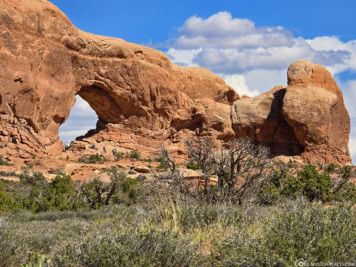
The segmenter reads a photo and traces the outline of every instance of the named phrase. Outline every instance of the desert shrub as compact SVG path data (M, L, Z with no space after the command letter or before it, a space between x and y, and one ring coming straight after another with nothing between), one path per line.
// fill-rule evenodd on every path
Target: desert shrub
M78 161L82 163L87 163L92 164L103 163L105 162L105 158L103 157L98 154L94 154L89 156L85 155L81 156Z
M192 160L190 160L186 163L186 167L187 169L198 170L200 169L200 167L198 163Z
M60 173L49 183L42 180L42 175L36 175L37 179L31 176L27 176L22 180L27 182L30 186L28 194L23 196L22 201L23 207L34 212L42 212L52 210L64 210L75 209L84 205L76 199L76 186L71 176Z
M31 186L39 186L47 184L47 180L42 173L38 172L36 172L31 175L27 172L29 171L24 171L20 176L20 180L23 184Z
M9 162L8 162L4 159L2 155L0 155L0 165L5 166L9 166L10 165Z
M49 266L49 265L51 262L49 258L45 257L38 253L33 253L29 255L28 263L22 264L21 267L36 267Z
M187 240L183 239L176 234L170 232L154 231L156 230L145 231L139 230L134 232L128 233L117 232L106 235L100 232L89 236L79 243L74 244L67 247L55 257L54 261L62 266L74 264L81 266L196 266L205 259L197 253L197 247Z
M148 158L143 159L143 161L150 163L154 162L153 161L150 157Z
M356 203L356 185L348 182L349 183L346 183L334 194L333 199L338 202L342 202L346 201L347 202Z
M104 206L96 210L58 211L51 211L36 214L25 212L0 216L0 262L5 266L17 266L22 263L29 263L29 257L38 253L43 259L48 258L54 266L293 266L297 260L303 259L309 263L348 262L353 258L356 252L356 211L348 205L336 205L326 208L320 204L312 203L306 200L288 201L272 206L245 205L244 207L230 203L222 203L210 204L198 199L160 195L152 195L151 200L133 205ZM133 186L131 181L126 184L126 190Z
M0 176L20 176L14 171L8 172L4 171L0 171Z
M160 161L160 165L156 167L156 170L157 172L166 171L168 170L169 166L165 161Z
M81 185L80 192L84 199L88 204L91 208L96 209L104 205L124 203L128 205L132 204L137 202L140 188L138 181L133 179L128 178L124 172L120 172L116 167L112 167L108 172L110 179L110 183L106 183L97 178L96 178L89 182L85 183Z
M14 199L12 198L11 197L6 190L5 186L0 180L0 213L2 212L6 212L12 209L17 208L18 208L18 205Z
M332 185L331 178L328 174L324 173L319 174L315 166L311 165L306 165L302 171L298 172L297 179L293 179L287 182L287 186L285 192L286 195L291 195L295 194L299 192L306 197L311 201L328 201L332 199L331 189Z
M125 154L122 152L113 151L113 155L114 155L116 161L119 161L125 157Z
M74 205L76 204L73 198L74 197L75 189L75 184L71 177L71 176L60 173L62 174L57 174L57 175L53 181L49 184L49 195L51 206L54 207L59 210L66 210L74 208L78 208Z
M240 206L235 205L213 204L209 204L204 201L194 199L186 199L178 197L173 198L161 198L161 202L155 204L158 221L168 229L176 231L178 230L184 232L199 230L210 227L212 224L222 228L240 224L240 219L242 214L242 210Z
M352 208L343 206L337 206L326 209L321 205L297 202L288 203L269 209L269 215L252 224L248 224L245 228L238 230L217 245L217 250L219 253L219 262L226 266L294 266L296 262L303 261L309 264L337 262L342 262L347 263L353 258L356 252L356 229L355 212Z
M350 201L355 203L356 197L356 186L347 182L351 174L351 167L346 166L341 169L341 178L338 178L339 182L334 182L328 173L319 173L315 166L311 165L306 165L302 170L298 172L296 176L289 173L289 170L283 167L278 171L274 172L271 176L269 183L264 186L259 194L260 203L265 204L272 204L278 201L288 198L295 199L300 197L304 197L311 201L319 201L326 202L334 200L339 201Z
M340 166L334 163L331 163L327 165L324 169L326 172L331 173L340 168Z
M163 155L160 155L158 156L153 160L157 162L162 162L164 159Z
M126 153L126 158L140 160L141 158L141 154L140 152L136 150L133 150L128 153Z
M135 179L139 182L143 182L148 178L144 175L140 175Z

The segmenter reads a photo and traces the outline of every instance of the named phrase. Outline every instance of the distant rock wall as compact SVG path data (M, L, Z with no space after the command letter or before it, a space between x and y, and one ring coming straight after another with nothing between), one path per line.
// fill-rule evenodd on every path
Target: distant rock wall
M299 156L308 161L327 161L341 163L350 163L348 144L350 128L350 119L344 104L342 94L328 71L321 66L304 61L293 63L288 71L288 87L277 87L266 93L254 98L242 98L218 76L203 68L184 68L172 64L163 52L118 39L94 35L78 30L61 11L46 0L1 0L0 6L0 154L10 159L14 157L28 158L35 156L53 157L61 153L62 145L58 136L59 126L67 120L77 94L87 101L99 117L98 128L86 137L93 142L120 142L119 137L124 132L126 142L134 142L138 136L143 147L157 146L162 141L181 139L192 134L211 135L222 141L228 141L234 136L246 136L254 141L271 146L276 155Z

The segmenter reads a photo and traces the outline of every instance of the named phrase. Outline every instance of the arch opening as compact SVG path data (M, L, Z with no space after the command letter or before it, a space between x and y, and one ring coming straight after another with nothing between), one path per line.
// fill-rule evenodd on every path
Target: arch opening
M85 135L88 131L92 129L96 129L96 125L98 120L98 116L96 112L92 108L87 101L83 99L80 95L76 95L76 103L72 108L70 112L69 118L60 126L59 130L59 134L60 140L65 143L69 143L74 140L79 136Z
M118 123L124 120L125 116L123 111L112 96L105 90L95 85L91 85L93 86L88 86L84 87L77 93L81 98L85 100L96 113L99 119L100 120L106 123Z

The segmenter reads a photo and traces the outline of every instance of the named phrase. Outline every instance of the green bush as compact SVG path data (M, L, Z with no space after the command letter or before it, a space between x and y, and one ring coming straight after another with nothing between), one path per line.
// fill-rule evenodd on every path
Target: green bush
M306 165L302 170L298 172L296 176L289 174L288 169L282 168L281 171L273 173L269 184L262 188L259 198L263 204L270 204L274 203L278 200L285 198L290 198L295 199L300 197L304 197L311 201L321 201L326 202L334 200L341 200L341 193L339 193L337 198L333 191L333 185L331 177L328 173L319 173L314 165ZM350 201L352 199L352 189L342 189L345 195L347 191L351 195L347 197ZM348 168L342 169L345 173L349 172ZM345 186L350 187L350 185L344 185Z
M334 200L338 202L345 202L356 203L356 185L351 183L345 183L334 195Z
M31 253L29 257L29 262L25 264L22 264L21 267L37 267L48 266L51 262L49 258L44 257L38 253Z
M331 163L327 165L324 169L326 172L331 173L340 168L340 166L334 163Z
M101 156L98 154L94 154L89 156L85 155L81 156L78 161L82 163L96 164L99 163L101 164L105 162L105 158Z
M78 203L73 201L73 197L75 192L75 188L76 186L74 182L71 177L71 176L60 173L62 174L57 174L57 175L53 181L49 184L50 199L51 207L55 207L58 210L68 210L74 208L78 208L74 205Z
M159 156L155 158L156 163L157 162L161 162L164 161L164 157L161 155L159 155Z
M42 173L38 172L36 172L31 175L30 175L27 170L20 175L20 180L23 184L31 186L39 186L47 184L47 180Z
M42 212L52 210L66 210L75 209L79 207L83 206L83 204L75 198L76 186L71 176L60 173L49 183L45 179L42 174L34 174L33 176L25 175L22 179L26 184L30 185L29 192L27 195L23 195L22 198L23 207L34 212Z
M167 171L169 167L168 163L167 163L164 161L160 161L160 165L156 167L156 171L160 172L161 171Z
M0 157L0 165L5 166L9 166L10 165L5 159L4 160L2 155L1 154Z
M125 154L122 152L120 152L114 151L113 154L117 162L118 161L119 161L125 157Z
M149 163L152 163L152 159L150 157L148 158L142 160Z
M126 158L139 160L141 159L141 155L139 151L135 150L133 150L128 153L126 153Z
M5 185L0 181L0 213L2 212L6 212L14 208L15 204L13 200L6 191Z
M111 180L110 183L106 183L97 178L96 178L89 182L82 184L80 190L82 196L86 199L89 206L94 209L100 208L100 207L105 205L125 203L125 204L129 205L137 203L140 192L142 188L137 180L128 178L124 172L119 172L116 167L112 167L108 172Z
M187 168L190 169L195 170L199 170L200 168L199 164L196 162L192 160L189 160L186 165Z
M4 171L0 171L0 176L20 176L14 171L8 172Z

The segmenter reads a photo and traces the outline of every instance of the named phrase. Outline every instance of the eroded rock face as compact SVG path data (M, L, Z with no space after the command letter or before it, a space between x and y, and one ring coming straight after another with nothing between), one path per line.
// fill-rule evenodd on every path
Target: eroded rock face
M335 161L343 163L350 161L349 151L348 147L350 128L350 118L347 110L344 104L343 96L341 91L336 84L330 73L322 66L306 61L298 61L291 65L288 70L288 85L284 99L282 112L284 117L288 123L293 129L298 140L306 150L305 157L312 162L314 157L325 162Z
M283 116L282 109L286 92L286 88L282 86L276 86L275 88L259 96L250 98L243 98L240 100L235 102L232 108L232 124L237 136L248 136L252 141L264 144L270 146L273 152L278 155L291 155L289 156L299 155L304 151L303 147L297 139L293 129L288 123Z
M213 136L222 142L237 136L247 136L253 141L269 145L276 155L300 156L311 162L324 161L343 163L350 162L348 143L350 128L350 119L344 104L342 94L328 71L321 66L304 61L293 63L288 71L288 87L279 86L257 97L240 97L233 89L208 70L200 68L184 68L172 64L164 53L119 39L93 35L82 31L73 26L66 16L52 4L44 0L1 0L0 6L0 154L10 158L41 156L55 156L61 153L62 145L58 137L59 126L67 120L77 94L87 101L99 117L97 129L92 131L73 144L80 151L85 150L89 143L95 143L102 147L110 148L141 149L143 154L152 155L162 142L180 155L184 155L184 140L196 134Z
M329 72L322 66L306 61L299 61L292 64L288 70L288 87L276 87L270 91L259 96L251 98L244 98L235 102L232 109L232 119L233 127L237 135L246 136L255 141L270 145L275 153L279 155L301 155L307 162L318 163L336 162L343 164L351 162L348 147L350 128L350 120L348 112L344 104L342 93Z
M221 79L206 69L198 68L182 68L171 63L165 54L150 48L126 42L120 39L98 36L83 32L74 27L65 15L52 4L44 0L2 0L0 4L0 83L1 153L13 154L19 152L22 157L38 154L55 154L60 150L61 144L58 140L58 130L60 125L65 122L75 102L75 95L78 94L84 98L96 112L102 122L109 123L121 123L133 129L142 128L162 134L171 127L172 119L178 117L182 121L190 120L194 99L203 97L222 103L231 103L239 98L237 93Z

